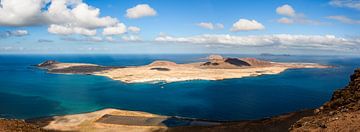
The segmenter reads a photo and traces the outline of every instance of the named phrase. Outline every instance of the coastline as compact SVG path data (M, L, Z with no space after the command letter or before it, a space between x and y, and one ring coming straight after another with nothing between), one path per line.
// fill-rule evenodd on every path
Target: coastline
M86 113L67 115L33 119L26 120L27 123L38 125L40 127L45 130L54 131L78 131L82 132L95 131L133 131L154 132L152 131L161 132L166 131L170 132L187 131L191 132L194 131L236 131L240 130L253 131L272 131L277 132L286 131L301 118L314 115L313 109L297 111L260 119L250 120L226 121L218 121L198 119L186 118L169 116L159 115L138 111L131 111L107 108L97 111ZM153 123L160 119L161 119L161 122ZM143 120L138 120L139 116ZM132 122L136 119L136 123ZM128 118L133 117L135 118Z

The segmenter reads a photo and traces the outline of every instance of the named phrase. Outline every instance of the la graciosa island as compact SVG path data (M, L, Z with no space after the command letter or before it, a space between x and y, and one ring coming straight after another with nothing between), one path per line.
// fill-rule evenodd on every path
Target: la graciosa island
M109 77L114 80L118 80L127 83L156 82L160 81L167 82L174 82L192 80L219 80L263 75L270 74L278 74L288 69L311 68L330 68L331 66L324 65L313 63L286 63L266 61L253 58L224 58L220 55L209 55L206 62L198 62L183 64L179 64L169 61L155 61L150 64L142 66L127 66L123 67L109 66L102 66L93 64L79 63L66 63L58 62L53 60L47 61L37 65L39 68L43 68L47 70L51 73L74 74L89 74Z

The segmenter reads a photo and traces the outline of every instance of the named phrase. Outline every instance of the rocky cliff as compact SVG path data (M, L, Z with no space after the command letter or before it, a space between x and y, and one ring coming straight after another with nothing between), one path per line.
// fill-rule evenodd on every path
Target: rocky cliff
M314 116L305 117L301 119L293 125L290 129L292 131L360 131L360 69L357 69L353 75L351 75L349 84L345 88L335 91L330 101L326 102L324 105L319 108L314 110L315 114Z
M34 124L26 123L26 122L22 120L10 119L0 119L0 132L50 132L50 131L42 129L40 126Z

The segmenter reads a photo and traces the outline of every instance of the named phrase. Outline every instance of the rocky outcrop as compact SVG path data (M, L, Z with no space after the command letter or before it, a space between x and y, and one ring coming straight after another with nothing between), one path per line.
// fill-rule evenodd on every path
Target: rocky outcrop
M360 130L360 73L360 69L356 69L354 74L350 78L350 83L343 89L338 90L333 93L331 100L327 102L322 106L318 109L314 110L315 114L314 116L305 117L300 120L293 125L290 129L292 131L356 131Z
M43 129L39 126L34 124L26 123L26 122L22 120L12 119L0 119L0 132L48 132L48 130L45 130Z
M54 60L48 60L39 64L36 65L39 67L48 67L54 64L56 64L60 63Z
M338 90L334 92L332 97L330 101L325 103L318 111L322 113L325 113L333 111L339 111L343 112L350 111L355 111L360 110L360 69L357 69L353 75L351 75L350 79L350 83L343 89Z
M226 58L224 62L229 63L233 65L240 66L240 67L243 66L251 66L251 64L248 64L250 63L244 61L237 58L227 58L227 60Z

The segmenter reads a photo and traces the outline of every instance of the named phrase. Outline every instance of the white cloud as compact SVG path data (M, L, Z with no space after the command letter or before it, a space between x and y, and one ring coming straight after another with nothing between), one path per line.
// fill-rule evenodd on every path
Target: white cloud
M276 8L276 11L278 14L292 17L296 15L295 12L295 11L290 5L286 4L284 5L283 5L279 7Z
M220 23L214 24L210 22L202 22L195 24L200 27L212 30L217 29L223 29L224 27L224 25Z
M122 40L124 41L131 42L137 42L142 41L140 37L136 35L124 35L126 36L122 36Z
M138 27L134 26L129 26L128 29L130 32L134 33L138 33L142 30Z
M263 25L255 20L241 19L239 19L236 23L235 22L230 30L233 32L242 31L258 30L261 30L265 28Z
M23 26L32 25L36 24L41 23L41 9L43 4L43 0L1 0L0 13L0 25L7 26Z
M125 24L121 23L116 24L118 25L112 27L108 27L104 28L103 32L101 33L104 35L119 35L125 33L127 29L126 28Z
M139 4L134 7L130 8L126 10L126 17L129 18L133 19L149 16L154 16L158 13L156 11L147 4Z
M115 42L115 40L111 37L104 37L106 38L95 36L90 36L86 37L77 38L73 37L66 37L60 38L65 41L81 42Z
M27 30L16 30L14 31L10 31L10 34L13 36L25 36L29 34Z
M285 24L296 24L294 23L301 24L307 24L318 25L325 24L325 23L314 20L308 19L305 15L301 13L297 13L292 6L286 4L276 8L276 13L280 15L285 16L277 20L277 22Z
M6 38L15 36L16 37L20 37L24 36L29 35L28 31L26 30L16 30L12 31L8 31L0 32L0 38Z
M52 0L52 2L48 9L48 11L43 13L45 17L49 23L58 24L65 24L70 25L76 27L90 28L90 29L102 27L112 26L118 23L118 19L107 16L103 17L100 17L100 9L96 8L90 6L85 3L81 3L72 4L71 1L67 0ZM69 8L70 5L74 6L74 8Z
M322 49L331 50L352 49L360 49L360 38L347 38L337 37L333 35L295 35L285 34L263 35L237 36L227 35L210 35L208 34L195 36L185 37L175 37L167 35L162 34L155 38L155 41L159 42L174 43L187 43L194 44L215 45L213 44L240 46L271 46L279 48L288 48L311 49Z
M295 22L293 21L295 20L291 19L285 17L283 17L279 19L278 18L277 22L287 24L291 24Z
M329 3L330 5L338 7L343 7L355 9L360 10L360 1L358 0L331 0Z
M108 16L100 16L100 9L90 6L80 0L1 0L0 13L0 26L18 26L41 25L49 25L48 31L51 33L60 34L74 34L91 35L96 34L96 29L101 28L111 27L116 25L121 24L118 19Z
M212 23L206 22L203 22L196 24L200 27L208 29L212 29L210 30L214 29L214 25Z
M340 16L329 16L326 18L336 20L342 22L342 23L351 24L360 24L360 20L356 20L349 18L348 17L339 15Z
M89 36L93 36L96 35L96 31L94 28L93 30L80 27L67 26L65 25L66 26L61 25L51 24L48 28L48 32L53 34L66 35L77 34Z

